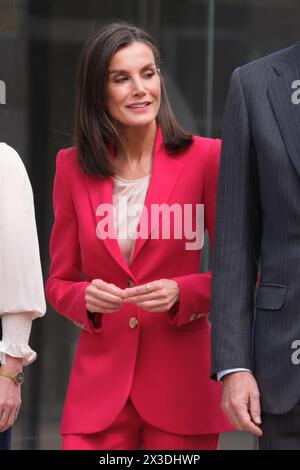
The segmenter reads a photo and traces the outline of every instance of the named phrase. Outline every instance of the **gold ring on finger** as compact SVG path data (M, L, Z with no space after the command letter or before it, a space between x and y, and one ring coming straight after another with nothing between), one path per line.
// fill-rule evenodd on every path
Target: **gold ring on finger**
M147 290L147 293L151 293L151 288L150 283L147 283L145 286Z

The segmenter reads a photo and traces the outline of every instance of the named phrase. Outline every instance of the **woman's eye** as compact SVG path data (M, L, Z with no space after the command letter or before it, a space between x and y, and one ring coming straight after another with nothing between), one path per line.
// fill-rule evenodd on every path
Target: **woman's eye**
M154 72L149 72L145 74L146 79L147 78L150 78L154 76Z
M121 77L116 79L115 78L115 83L120 83L128 79L126 78L128 77Z
M121 83L129 79L127 78L129 77L125 77L126 76L122 77L119 77L115 79L114 78L114 82L118 84L119 83ZM152 72L148 72L143 75L144 78L148 79L152 78L155 74L155 73L151 71Z

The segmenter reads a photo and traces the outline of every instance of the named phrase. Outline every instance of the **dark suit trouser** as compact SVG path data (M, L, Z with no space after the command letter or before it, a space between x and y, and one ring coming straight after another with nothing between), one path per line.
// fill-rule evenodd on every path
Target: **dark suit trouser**
M10 429L4 432L0 433L0 450L9 450L11 446L11 440L12 430L10 427Z
M11 446L11 429L10 429L5 432L1 433L0 434L0 450L9 450ZM0 340L2 337L2 331L1 320L0 323Z
M295 407L288 413L280 415L275 415L266 413L262 413L262 428L264 435L259 440L259 448L262 450L300 450L300 400Z

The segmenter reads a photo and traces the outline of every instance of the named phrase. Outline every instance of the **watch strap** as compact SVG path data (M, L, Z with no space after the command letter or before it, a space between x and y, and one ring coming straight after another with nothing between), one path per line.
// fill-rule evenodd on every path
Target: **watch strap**
M11 379L17 384L17 376L20 372L24 373L23 372L19 370L15 372L10 371L2 368L0 368L0 376L3 376Z

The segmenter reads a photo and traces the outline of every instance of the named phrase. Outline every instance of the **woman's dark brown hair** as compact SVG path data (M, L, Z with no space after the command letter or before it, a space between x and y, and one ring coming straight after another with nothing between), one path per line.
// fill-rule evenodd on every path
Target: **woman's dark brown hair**
M109 64L117 51L135 42L142 42L151 48L158 68L160 61L160 54L154 41L148 33L132 25L121 22L115 22L107 25L100 30L97 35L90 39L85 45L81 55L78 72L76 90L75 123L74 141L78 151L78 156L83 169L86 173L108 177L115 174L113 162L108 151L108 145L111 144L118 148L122 145L115 125L105 106L105 86L107 81ZM168 152L175 155L179 151L190 146L193 140L192 135L184 131L178 124L170 106L163 78L161 76L161 102L157 118L157 122L163 133L163 143Z

